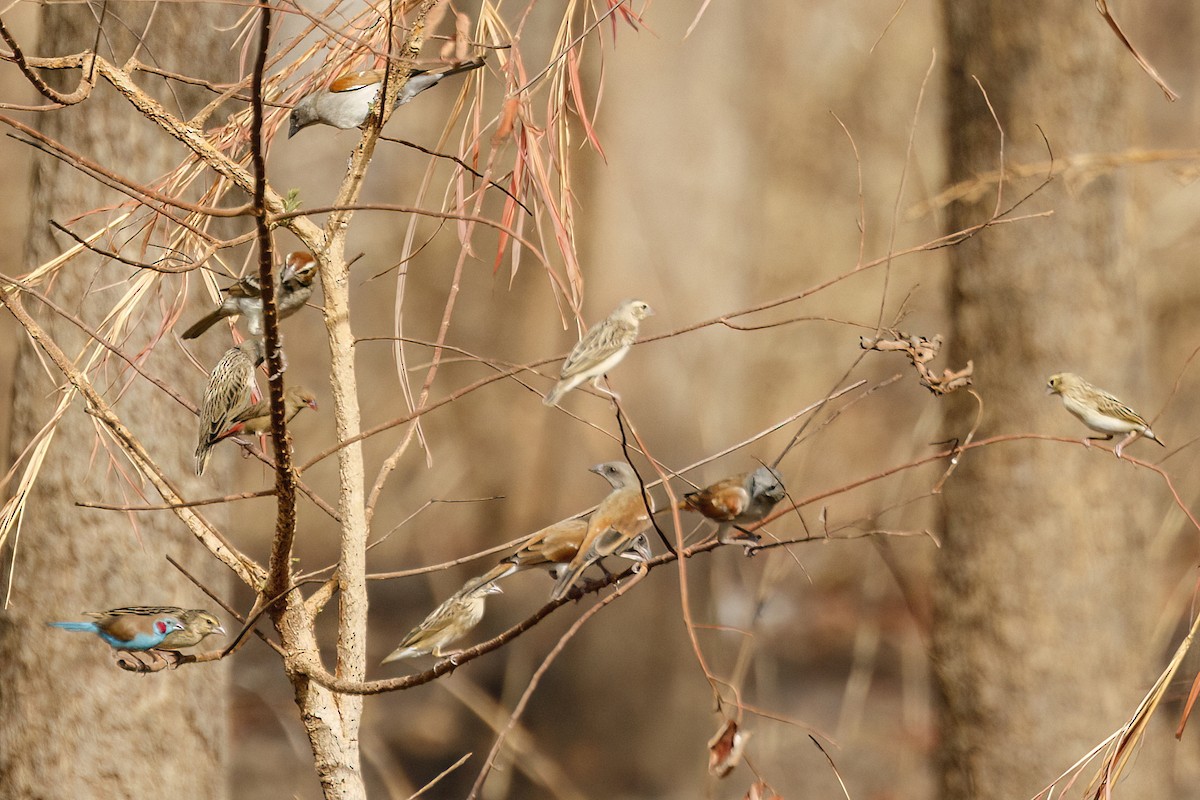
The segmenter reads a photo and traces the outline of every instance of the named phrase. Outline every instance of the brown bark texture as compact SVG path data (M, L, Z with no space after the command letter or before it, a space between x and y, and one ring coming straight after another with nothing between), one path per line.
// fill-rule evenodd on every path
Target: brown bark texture
M934 664L941 701L940 790L945 800L1032 797L1125 721L1151 682L1159 654L1148 649L1156 603L1146 593L1155 477L1101 451L1045 441L993 446L966 457L945 493L946 528L935 590ZM976 386L985 403L981 435L1034 429L1082 437L1088 432L1043 390L1050 374L1072 370L1152 414L1143 368L1148 346L1137 289L1140 268L1123 248L1127 190L1122 174L1109 174L1087 181L1055 181L1020 210L1027 212L1054 209L1050 219L988 231L950 251L951 364L974 358ZM1093 5L1070 2L952 0L942 4L947 28L946 123L949 184L998 168L999 132L975 78L982 85L1006 133L1005 157L1022 163L1047 160L1043 131L1056 156L1128 148L1127 121L1120 112L1128 55L1111 39ZM1146 755L1121 789L1125 798L1171 796L1169 774ZM988 217L997 202L994 192L976 201L953 204L946 225L952 231ZM960 435L970 428L977 410L970 397L956 398L949 430ZM1033 187L1006 186L1005 206ZM1149 442L1132 447L1131 455L1158 458Z
M116 668L106 645L93 635L46 628L46 621L79 619L82 611L138 604L217 608L164 559L169 553L214 589L226 585L228 572L199 546L172 514L130 515L75 507L75 501L137 502L141 491L151 503L159 500L115 448L108 448L77 397L61 420L29 501L19 536L4 556L12 571L11 599L0 621L0 798L227 797L223 766L228 735L226 714L227 668L215 663L141 676ZM79 106L44 114L35 121L50 136L108 166L147 182L173 166L181 154L113 92L103 87ZM189 468L196 417L115 360L89 370L94 384L180 485L200 492ZM217 23L196 24L210 9L110 3L99 52L120 62L133 51L132 30L147 41L139 56L173 70L208 62L212 53L227 49L215 42ZM37 158L26 264L31 267L63 251L47 223L125 200L63 163L43 154ZM53 296L66 308L94 327L128 288L129 268L86 253L74 259L58 276ZM52 418L64 384L60 375L43 367L32 345L23 343L16 368L12 429L14 459ZM37 55L67 54L91 48L96 38L98 7L66 4L45 7ZM193 396L205 380L169 342L159 341L142 363L144 369ZM71 357L82 352L89 339L77 327L26 297L26 305ZM149 314L132 321L124 347L127 353L141 353L162 321ZM179 87L159 97L195 112L202 97ZM52 85L74 89L77 73L46 78ZM215 341L202 346L214 351L223 346ZM150 249L147 261L162 254Z

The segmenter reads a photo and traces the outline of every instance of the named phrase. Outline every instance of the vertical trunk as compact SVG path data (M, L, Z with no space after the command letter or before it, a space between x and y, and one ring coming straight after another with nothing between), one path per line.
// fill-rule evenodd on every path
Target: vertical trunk
M935 666L942 700L941 797L978 799L1031 797L1123 722L1147 687L1156 654L1146 650L1155 602L1144 594L1149 560L1145 545L1154 477L1101 452L1043 441L1000 445L967 457L946 491L946 535L936 589ZM1150 414L1163 392L1143 381L1144 346L1137 293L1137 263L1122 246L1126 191L1121 175L1108 174L1074 186L1059 179L1027 210L1054 208L1054 217L986 232L951 251L952 364L975 358L978 390L986 403L983 434L1035 430L1082 437L1086 430L1042 390L1050 373L1076 371ZM943 4L948 36L947 127L950 183L996 168L999 134L974 78L983 85L1006 132L1006 158L1015 163L1046 160L1042 129L1057 155L1120 149L1126 145L1119 62L1126 57L1090 4L1034 1L949 0ZM1140 762L1123 789L1126 797L1170 797L1166 773ZM952 207L947 226L952 231L988 217L995 195ZM965 431L977 411L962 398L952 430ZM1153 444L1137 444L1130 454L1157 457ZM1007 204L1031 187L1006 187Z
M227 735L225 665L211 664L141 677L119 670L98 638L46 628L48 619L77 619L83 610L134 604L213 605L164 560L172 554L211 587L221 591L228 575L169 513L130 515L76 508L76 499L139 502L139 494L125 482L136 479L124 457L105 449L93 422L76 399L60 422L28 503L18 543L4 557L13 560L11 597L0 631L0 794L7 798L151 797L223 798L227 795L222 768ZM114 93L101 86L85 104L39 116L35 121L50 136L108 166L146 181L169 169L180 153ZM119 62L133 51L128 30L144 32L148 49L169 69L208 62L213 52L226 52L208 9L110 3L100 47ZM173 476L188 476L196 419L143 380L124 388L127 376L118 363L91 371L98 388ZM37 162L27 264L36 264L60 252L47 220L67 221L83 211L124 200L60 161L41 155ZM56 277L55 300L93 326L127 289L128 267L86 254L71 261ZM46 373L31 345L23 344L16 370L12 433L14 454L19 454L53 415L62 378ZM92 48L97 25L91 6L59 5L45 8L39 55L60 55ZM203 378L164 340L144 363L149 371L192 395ZM28 299L27 306L71 356L81 352L87 341L79 329ZM121 343L132 354L147 346L158 322L150 308ZM174 95L194 105L196 97L182 90ZM60 80L73 88L79 76L75 73Z

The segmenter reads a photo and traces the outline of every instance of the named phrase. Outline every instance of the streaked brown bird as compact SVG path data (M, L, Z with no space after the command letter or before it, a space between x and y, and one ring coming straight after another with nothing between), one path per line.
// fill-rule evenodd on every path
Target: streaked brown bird
M717 538L721 543L753 544L759 542L759 537L743 530L743 536L730 535L730 530L759 521L769 514L776 504L787 495L780 474L770 467L761 466L754 471L728 477L700 490L686 494L678 507L682 509L695 511L718 523Z
M640 321L654 313L650 306L642 300L630 299L624 301L605 319L590 328L569 354L562 365L558 382L543 400L547 406L556 405L565 394L590 379L598 390L616 396L601 387L599 381L625 357L638 335Z
M288 138L312 124L323 124L342 129L351 129L364 124L376 102L382 87L384 69L348 72L335 79L328 88L319 89L300 99L290 113ZM394 108L407 103L424 91L434 86L444 78L481 67L485 62L483 58L478 58L441 70L414 70L396 97ZM394 69L389 80L399 80L399 73Z
M1092 440L1111 440L1115 434L1127 434L1113 449L1117 458L1121 458L1124 447L1140 437L1152 440L1165 447L1164 443L1156 436L1145 419L1108 392L1099 389L1073 373L1060 373L1051 376L1047 383L1047 394L1060 394L1065 408L1091 429L1107 435L1100 437L1087 437L1082 442L1089 447Z
M651 516L653 509L646 506L637 475L629 464L623 461L615 461L595 465L589 469L608 480L613 490L600 504L589 519L588 529L577 553L559 577L551 593L551 599L558 599L565 595L588 567L607 556L620 554L634 546L636 540L648 532L653 524Z
M482 620L485 610L485 599L487 595L501 593L502 589L493 583L479 578L472 578L465 583L462 588L431 612L422 622L406 635L397 648L383 660L383 664L407 658L429 654L439 658L448 656L453 660L458 651L446 652L444 648L466 635Z
M193 339L198 337L222 319L241 315L246 320L248 333L252 336L262 336L264 327L261 287L258 274L249 274L224 291L225 295L221 305L192 325L182 335L182 339ZM292 315L305 305L312 294L319 265L314 256L306 251L295 251L287 255L277 277L276 294L276 305L279 318L283 319Z
M155 650L177 650L197 645L206 637L214 634L225 635L226 631L214 615L202 609L184 609L177 607L134 606L118 608L105 611L95 611L85 612L84 616L94 619L100 625L111 619L123 617L155 617L172 616L181 623L182 629L169 632Z
M203 474L213 446L221 439L222 433L230 428L236 418L253 404L254 371L265 358L265 347L259 338L250 338L227 351L212 370L207 383L201 408L199 428L199 440L195 453L195 471L198 476Z

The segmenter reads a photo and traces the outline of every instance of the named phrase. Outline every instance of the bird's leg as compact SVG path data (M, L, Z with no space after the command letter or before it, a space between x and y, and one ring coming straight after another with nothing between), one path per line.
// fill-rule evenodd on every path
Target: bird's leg
M1108 441L1114 438L1114 434L1108 434L1104 436L1094 436L1085 437L1082 441L1086 448L1091 448L1091 441Z
M723 544L733 544L740 545L748 549L761 543L761 537L757 534L746 529L738 525L724 526L718 531L718 541ZM735 535L731 533L731 529L739 532L743 535Z
M1124 447L1137 439L1141 435L1141 431L1135 430L1129 433L1115 446L1114 450L1115 454L1118 459L1122 458L1122 452Z
M173 669L177 669L182 662L182 655L178 651L168 650L160 650L156 649L149 652L162 659L168 668Z
M621 399L618 393L608 388L607 383L606 375L599 375L594 378L592 382L594 387L600 392L610 397L614 402L619 403Z

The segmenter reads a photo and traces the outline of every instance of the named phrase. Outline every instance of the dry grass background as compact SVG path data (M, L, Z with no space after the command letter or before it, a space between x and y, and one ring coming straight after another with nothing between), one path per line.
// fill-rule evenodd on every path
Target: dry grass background
M696 4L654 3L642 34L623 29L605 57L604 92L597 119L605 160L578 141L580 260L586 272L586 317L593 322L625 296L643 297L659 312L642 327L647 337L802 289L853 268L859 257L856 158L832 111L853 135L861 154L866 259L886 253L904 170L894 247L911 246L941 234L940 215L908 213L943 187L939 65L935 64L906 162L917 95L941 37L936 3L910 2L873 50L895 7L886 3L716 3L686 39ZM899 573L922 601L936 547L930 537L890 539L890 568L870 539L812 544L747 560L725 551L690 563L697 618L752 631L755 645L744 686L746 702L779 718L749 717L751 763L785 798L841 796L836 777L806 734L808 725L837 740L829 749L855 800L932 797L933 705L923 631L896 586ZM740 797L752 778L745 765L719 785L705 775L706 742L717 726L710 695L679 622L677 578L666 568L596 618L551 670L522 722L528 732L484 796L539 797ZM429 459L410 449L377 512L375 535L400 524L427 500L505 499L432 505L371 553L372 568L389 571L454 558L516 537L595 503L605 488L586 466L619 456L607 403L576 392L563 403L601 430L542 407L537 395L505 381L426 418ZM824 395L858 355L858 327L813 320L748 333L717 327L637 347L612 379L636 424L660 458L677 467L736 442ZM439 682L367 701L363 744L373 797L405 797L469 750L476 756L431 795L462 797L490 743L489 724L501 724L532 671L578 612L567 608L512 645ZM1199 206L1193 161L1128 168L1137 201L1127 222L1145 278L1129 290L1160 345L1146 356L1149 385L1112 388L1145 412L1156 413L1199 338L1194 257ZM963 432L941 429L942 404L920 388L902 358L872 353L855 374L873 380L905 376L790 453L781 469L794 496L807 496L930 452L929 444ZM483 231L465 275L449 342L471 352L520 363L566 352L576 337L563 329L544 274L528 258L514 279L490 271L491 233ZM251 645L235 661L233 797L318 797L288 684L266 648ZM1156 2L1119 10L1130 34L1184 98L1169 106L1149 81L1135 78L1126 106L1131 148L1195 148L1198 12L1187 3ZM396 277L395 267L407 220L367 211L353 225L355 331L360 337L392 334ZM900 531L938 530L938 498L926 498L874 519L875 511L927 492L942 468L934 465L832 500L828 523ZM315 128L274 146L269 169L277 188L298 188L308 206L329 202L357 133ZM438 601L492 561L372 586L371 658L378 660ZM1164 604L1160 648L1171 647L1182 600L1192 588L1198 540L1164 499L1156 539L1163 581L1145 600ZM888 320L911 291L905 330L946 334L942 257L933 252L895 262L884 300ZM408 266L407 335L428 340L436 334L457 249L449 228ZM874 325L885 277L877 269L792 306L754 318L757 323L808 314ZM0 147L6 187L0 270L19 274L26 221L22 195L31 154L9 138ZM402 413L394 359L387 343L363 343L358 357L367 425ZM285 323L290 375L327 398L324 334L318 315L309 311ZM392 145L382 147L363 202L412 202L425 158ZM427 94L397 115L386 133L432 146L458 87ZM539 603L551 585L540 575L522 575L491 601L478 639L503 629ZM1200 431L1194 402L1200 379L1193 369L1156 428L1176 447ZM306 569L335 559L335 529L310 505L303 506L298 549ZM252 555L267 555L273 505L252 500L240 507L230 536ZM272 476L226 449L215 456L216 489L233 491L268 486ZM700 484L775 456L795 426L691 476ZM300 416L293 428L300 460L334 441L328 414ZM700 637L718 672L732 673L743 635L707 630ZM1199 775L1193 734L1181 744L1151 743L1169 749L1182 787ZM444 366L434 397L483 374L475 364ZM1190 501L1197 498L1194 446L1172 458ZM389 454L402 434L395 430L368 443L368 464ZM33 41L34 13L23 5L10 14L23 41ZM546 33L556 11L539 7L526 38ZM329 461L305 476L317 487L330 487L336 471ZM14 97L15 69L0 70L0 95ZM0 364L11 364L15 332L0 338ZM794 516L772 526L778 536L803 532ZM1117 46L1098 16L1095 47ZM1065 413L1051 434L1076 435L1077 426ZM1052 469L1057 450L1048 446L1040 469ZM408 357L419 366L428 353L412 346ZM1045 376L1029 375L1030 392L1038 392ZM815 530L819 507L804 514Z

